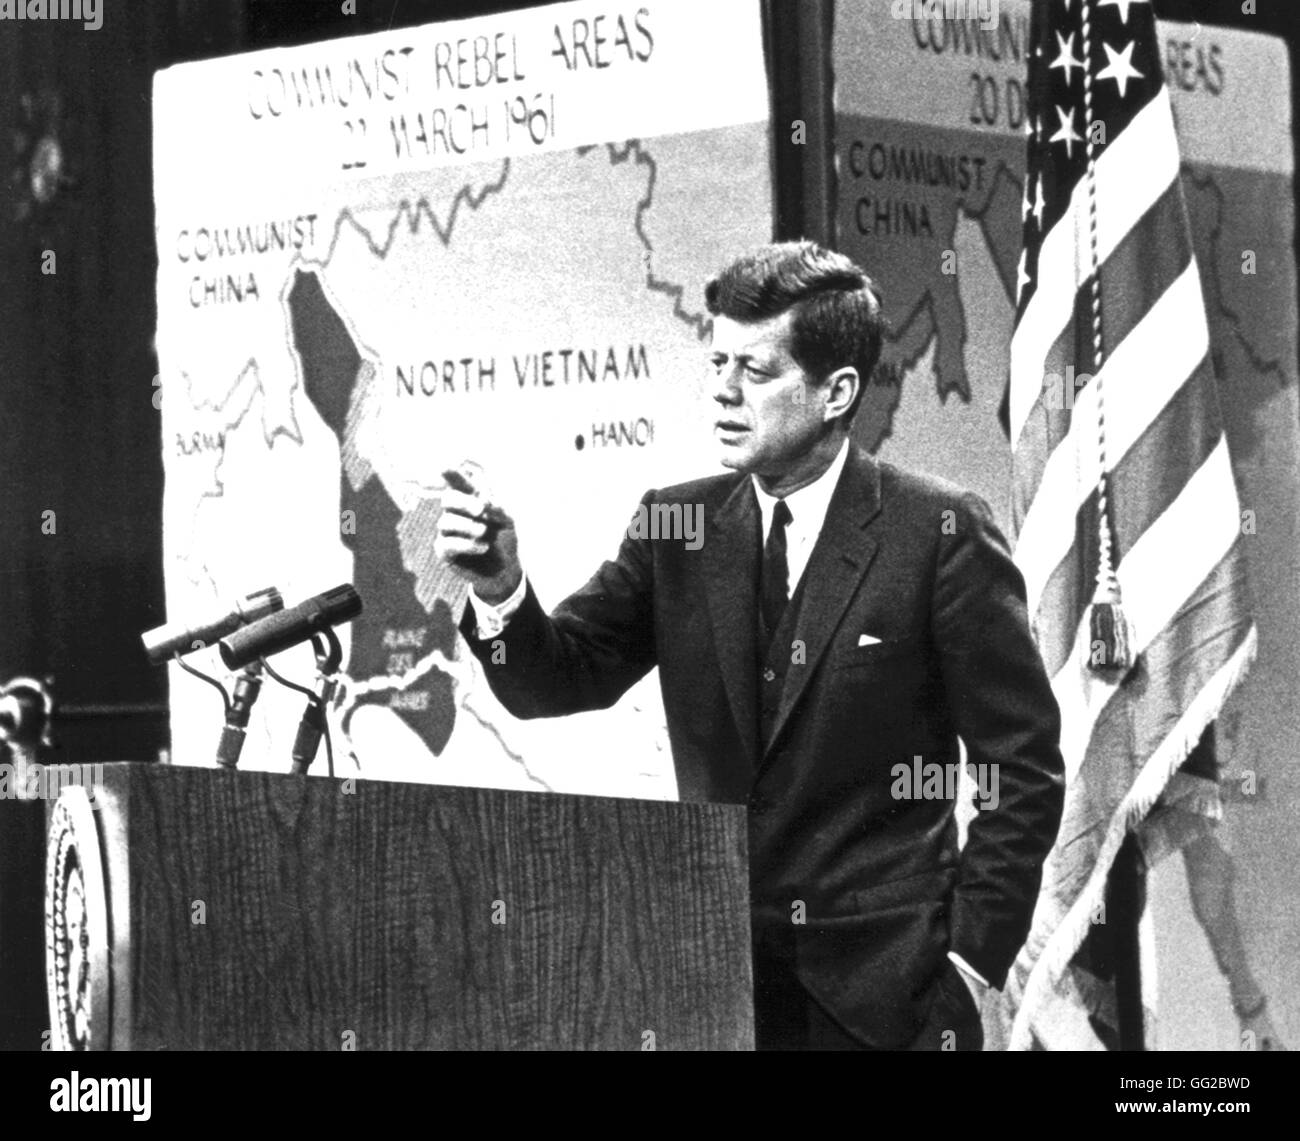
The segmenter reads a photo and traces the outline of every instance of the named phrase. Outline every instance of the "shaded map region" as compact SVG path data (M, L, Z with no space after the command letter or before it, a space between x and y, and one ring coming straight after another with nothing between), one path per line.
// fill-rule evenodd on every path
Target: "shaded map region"
M349 417L359 386L373 374L373 365L362 357L344 322L324 292L315 273L298 270L288 298L293 342L300 357L305 394L338 440L345 456L340 475L341 540L354 557L354 581L366 607L354 624L347 674L356 680L411 673L419 660L438 650L449 658L454 655L456 632L450 608L440 600L427 612L416 597L416 576L405 568L399 536L404 515L369 465L347 462ZM442 752L454 729L456 707L452 678L436 668L425 670L413 685L363 697L359 704L381 704L390 708L421 738L435 756Z

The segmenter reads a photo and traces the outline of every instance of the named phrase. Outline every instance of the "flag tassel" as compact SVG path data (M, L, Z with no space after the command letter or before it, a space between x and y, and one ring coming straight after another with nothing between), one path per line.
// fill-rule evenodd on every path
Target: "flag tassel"
M1135 663L1133 629L1122 604L1119 581L1113 566L1110 530L1107 517L1106 479L1103 472L1099 500L1099 566L1097 576L1097 596L1090 608L1089 619L1090 645L1089 664L1094 673L1113 679L1125 676Z
M1097 385L1099 470L1098 495L1098 568L1096 578L1097 591L1089 613L1090 652L1087 659L1093 672L1111 679L1121 678L1133 667L1135 658L1133 630L1122 605L1119 580L1114 567L1111 528L1109 522L1109 484L1106 467L1106 441L1102 394L1102 376L1093 382ZM1100 298L1094 290L1094 332L1097 342L1095 352L1100 361L1103 357L1100 341Z
M1133 666L1131 647L1131 630L1121 602L1115 599L1096 602L1092 605L1090 614L1091 664L1096 672L1104 674L1124 673Z

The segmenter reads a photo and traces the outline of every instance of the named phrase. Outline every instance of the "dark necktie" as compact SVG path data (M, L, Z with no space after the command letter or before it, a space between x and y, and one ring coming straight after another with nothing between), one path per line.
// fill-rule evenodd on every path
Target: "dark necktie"
M788 568L786 528L792 517L790 510L784 499L779 499L775 505L771 528L763 551L761 607L766 640L770 641L776 630L789 600L788 585L789 572Z

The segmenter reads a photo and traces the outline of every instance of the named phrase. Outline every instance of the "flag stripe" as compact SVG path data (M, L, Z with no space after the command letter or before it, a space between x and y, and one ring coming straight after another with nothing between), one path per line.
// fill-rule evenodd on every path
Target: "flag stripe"
M1161 411L1206 363L1209 350L1208 329L1196 303L1201 291L1194 264L1165 293L1131 337L1117 348L1100 373L1104 388L1120 398L1110 400L1106 420L1108 459L1116 468L1122 468L1126 457L1159 416ZM1016 555L1026 576L1030 613L1038 608L1037 599L1047 577L1066 555L1074 527L1066 505L1079 509L1096 489L1100 468L1097 434L1097 388L1091 383L1078 392L1072 424L1063 446L1056 447L1045 465L1036 492L1026 485L1022 492L1030 501L1016 544ZM1016 459L1016 483L1020 484L1020 459Z
M1037 287L1014 333L1011 344L1010 439L1018 441L1026 419L1040 391L1044 363L1052 347L1073 316L1077 292L1090 275L1090 213L1086 187L1082 181L1074 189L1067 212L1042 242L1037 264ZM1168 93L1162 88L1126 129L1103 150L1096 163L1098 253L1101 263L1108 259L1125 236L1179 176L1179 160Z
M1133 625L1133 651L1142 654L1157 634L1173 621L1197 589L1240 541L1235 486L1232 481L1226 441L1221 440L1210 457L1187 483L1182 494L1142 535L1117 570L1127 612ZM1078 769L1098 715L1115 684L1086 668L1089 633L1086 622L1080 621L1072 653L1064 666L1053 675L1052 687L1062 710L1062 753L1066 763L1067 783ZM1222 590L1225 608L1241 602L1234 591ZM1180 552L1180 558L1170 560L1170 551Z
M1185 230L1180 183L1171 184L1118 246L1101 269L1104 345L1108 361L1195 261ZM1039 390L1016 445L1016 503L1024 506L1041 478L1048 456L1069 430L1071 410L1045 382L1048 375L1075 381L1094 366L1090 321L1091 289L1086 285L1078 291L1075 304L1076 320L1059 335L1036 378ZM1189 290L1195 293L1186 303L1204 317L1199 282L1193 282ZM1080 412L1080 399L1092 382L1074 390L1073 404ZM1151 367L1154 356L1144 366L1153 373L1161 370ZM1095 397L1089 414L1095 423ZM1067 372L1067 366L1074 369L1073 379Z
M1136 737L1139 759L1155 748L1179 717L1181 700L1151 701L1127 687L1101 691L1102 704L1095 717L1085 753L1076 759L1072 778L1083 795L1071 798L1061 825L1060 843L1075 842L1088 831L1090 813L1094 824L1101 823L1091 811L1096 802L1118 803L1128 791L1136 774L1127 764L1116 764L1116 758L1133 756ZM1217 564L1189 602L1187 612L1196 614L1195 622L1171 621L1146 648L1143 666L1149 687L1164 688L1172 679L1180 693L1185 683L1192 692L1200 690L1249 637L1250 622L1241 620L1229 587L1238 574L1239 549L1234 548Z
M1203 360L1197 381L1184 385L1109 477L1112 539L1117 556L1132 548L1146 529L1182 494L1183 483L1212 452L1220 436L1220 425L1198 390L1198 382L1211 374L1209 358ZM1071 545L1052 570L1032 612L1040 649L1050 672L1056 670L1068 654L1075 627L1093 597L1099 552L1097 529L1098 496L1095 484L1071 521L1064 501L1060 507L1062 521L1073 522L1073 534L1059 536Z
M1221 428L1197 386L1213 374L1209 358L1203 359L1196 380L1183 386L1109 478L1115 554L1122 556L1182 493L1186 480L1211 454L1220 438ZM1033 615L1039 646L1050 675L1064 663L1073 647L1074 634L1094 596L1099 547L1097 522L1098 498L1095 484L1073 519L1073 533L1067 537L1071 546L1050 574ZM1060 518L1069 521L1064 500Z

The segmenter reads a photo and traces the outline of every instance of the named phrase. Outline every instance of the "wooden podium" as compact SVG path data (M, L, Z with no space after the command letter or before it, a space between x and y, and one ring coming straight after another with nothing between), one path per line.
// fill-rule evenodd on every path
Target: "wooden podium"
M95 788L63 788L52 816L46 890L46 934L55 1043L93 1049L753 1049L745 808L739 806L654 802L335 779L144 764L109 764Z

